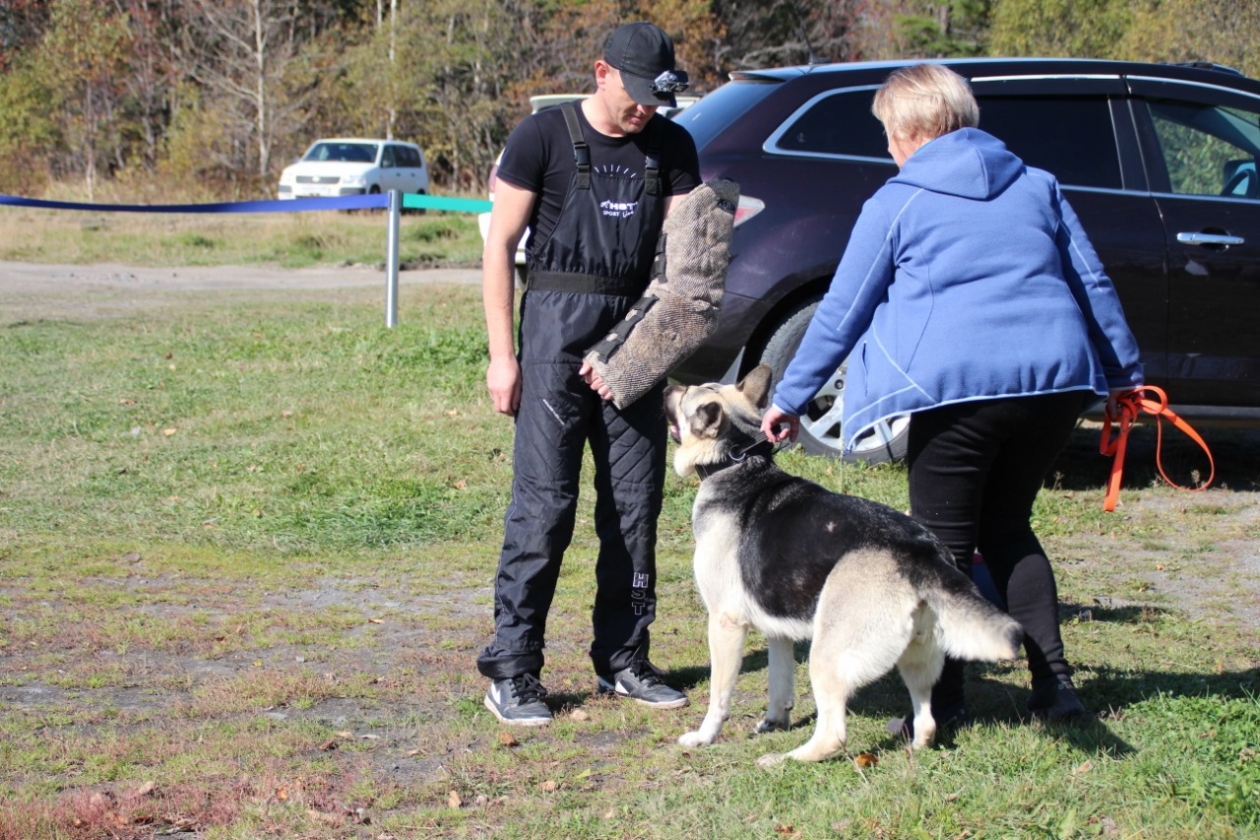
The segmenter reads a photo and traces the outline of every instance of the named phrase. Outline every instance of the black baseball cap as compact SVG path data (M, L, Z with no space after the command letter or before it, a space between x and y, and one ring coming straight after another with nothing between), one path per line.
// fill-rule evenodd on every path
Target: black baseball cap
M675 55L673 41L663 30L647 21L621 25L605 41L604 61L619 71L624 85L631 98L645 106L676 106L675 94L688 88L687 73L675 69Z

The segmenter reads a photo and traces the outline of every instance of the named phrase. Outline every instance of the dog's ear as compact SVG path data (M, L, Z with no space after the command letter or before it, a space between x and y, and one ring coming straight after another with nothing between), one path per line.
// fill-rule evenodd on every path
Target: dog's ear
M773 374L772 368L768 365L763 363L751 370L736 386L739 391L759 410L764 410L767 406Z
M716 401L709 401L698 406L690 419L690 427L692 435L698 438L716 438L720 435L724 422L724 414L721 404Z

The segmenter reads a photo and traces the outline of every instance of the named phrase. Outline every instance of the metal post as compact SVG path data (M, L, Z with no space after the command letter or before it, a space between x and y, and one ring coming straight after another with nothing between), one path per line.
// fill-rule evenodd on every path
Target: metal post
M397 306L399 279L399 234L402 199L402 192L390 189L389 194L386 268L387 276L385 322L388 329L397 325Z

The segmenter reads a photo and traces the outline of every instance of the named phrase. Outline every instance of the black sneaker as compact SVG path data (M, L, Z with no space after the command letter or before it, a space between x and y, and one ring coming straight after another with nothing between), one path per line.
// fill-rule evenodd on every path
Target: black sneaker
M610 676L598 675L597 693L602 694L612 694L630 699L653 708L666 709L682 708L690 702L685 694L665 684L656 668L646 661L639 661Z
M527 673L515 677L492 681L483 703L502 723L517 726L540 726L549 724L553 720L551 712L542 699L548 694L536 675Z
M1026 702L1026 706L1035 718L1047 721L1066 721L1085 717L1088 712L1076 693L1073 683L1069 678L1061 678L1039 685L1034 683L1033 690Z

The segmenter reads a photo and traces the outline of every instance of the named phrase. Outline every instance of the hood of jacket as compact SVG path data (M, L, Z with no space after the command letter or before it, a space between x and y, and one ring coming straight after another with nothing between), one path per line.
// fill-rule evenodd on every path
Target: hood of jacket
M941 193L970 199L987 200L1003 192L1023 171L1025 164L994 136L975 128L964 128L941 136L920 147L906 162L900 171L888 183L900 183Z

